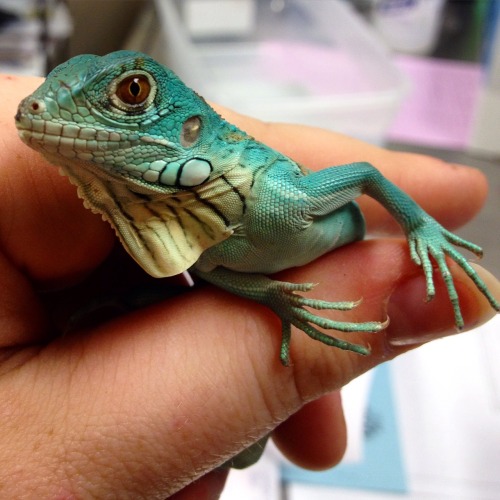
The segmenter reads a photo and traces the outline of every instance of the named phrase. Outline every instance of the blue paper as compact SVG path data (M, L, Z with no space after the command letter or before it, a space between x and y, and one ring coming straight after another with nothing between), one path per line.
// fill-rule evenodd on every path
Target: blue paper
M305 482L344 488L383 490L400 493L407 491L407 483L397 423L390 369L388 365L384 364L376 368L371 388L365 424L365 438L363 458L360 462L352 463L342 463L333 469L322 472L312 472L290 465L284 465L282 469L282 476L285 481L292 482Z

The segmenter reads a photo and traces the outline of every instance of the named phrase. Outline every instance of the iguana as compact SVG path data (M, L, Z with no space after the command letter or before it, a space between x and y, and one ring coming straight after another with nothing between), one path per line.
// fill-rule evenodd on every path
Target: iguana
M186 271L235 294L269 306L282 320L281 362L288 366L291 325L324 344L364 354L370 353L367 347L336 338L320 329L348 332L376 332L385 328L388 323L375 321L358 323L328 320L309 310L348 310L356 307L358 301L330 302L303 297L300 293L310 291L312 283L293 284L272 279L266 275L289 268L303 265L338 247L363 238L365 230L363 217L354 199L365 193L382 204L400 224L406 235L412 260L424 270L428 300L435 295L432 259L444 279L458 328L464 327L456 289L445 258L451 258L463 269L496 311L500 306L476 272L452 245L458 245L480 256L481 248L449 232L424 211L408 196L368 163L355 163L312 172L276 151L257 141L218 115L203 98L190 89L170 70L143 53L120 51L104 56L84 55L75 57L53 70L37 90L21 102L15 118L21 139L60 168L78 188L78 193L88 208L99 213L112 225L125 248L145 271L158 279Z

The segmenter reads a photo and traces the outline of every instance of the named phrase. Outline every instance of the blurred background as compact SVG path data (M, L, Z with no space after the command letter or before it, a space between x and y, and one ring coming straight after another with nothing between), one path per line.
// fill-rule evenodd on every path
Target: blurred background
M121 48L146 52L172 68L185 82L207 98L264 120L302 123L331 129L394 149L418 152L477 167L488 176L492 190L481 216L458 233L484 247L484 265L500 277L500 0L17 0L0 0L0 70L6 73L43 76L60 62L80 53L104 54ZM349 429L349 450L341 466L323 473L304 472L287 464L271 446L261 462L247 471L233 472L223 499L401 499L500 499L500 360L499 318L473 332L426 346L370 373L343 390ZM457 193L467 204L467 192Z

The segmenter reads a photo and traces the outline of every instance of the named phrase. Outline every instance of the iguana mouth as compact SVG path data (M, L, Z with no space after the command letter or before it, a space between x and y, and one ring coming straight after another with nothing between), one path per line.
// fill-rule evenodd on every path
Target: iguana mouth
M52 121L47 120L40 116L34 116L27 110L23 100L16 114L15 119L20 138L27 144L40 151L47 151L51 153L59 153L66 157L72 157L84 160L92 160L93 156L86 157L81 155L88 155L92 153L113 151L130 148L140 140L139 135L135 133L125 135L114 131L109 131L99 127L86 125L80 126L73 123Z

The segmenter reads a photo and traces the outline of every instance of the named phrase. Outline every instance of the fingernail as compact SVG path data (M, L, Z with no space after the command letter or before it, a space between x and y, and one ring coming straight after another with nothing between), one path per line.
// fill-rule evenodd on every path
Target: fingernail
M387 307L387 311L390 321L387 333L387 338L390 345L395 346L407 346L420 344L458 333L454 318L453 310L444 283L439 277L435 277L436 294L432 301L426 302L426 284L424 276L414 276L398 285L390 296ZM460 306L464 319L465 325L462 331L469 330L484 323L493 317L496 312L473 283L464 273L453 277L460 300ZM500 296L500 284L494 276L479 266L474 265L475 269L496 298Z

